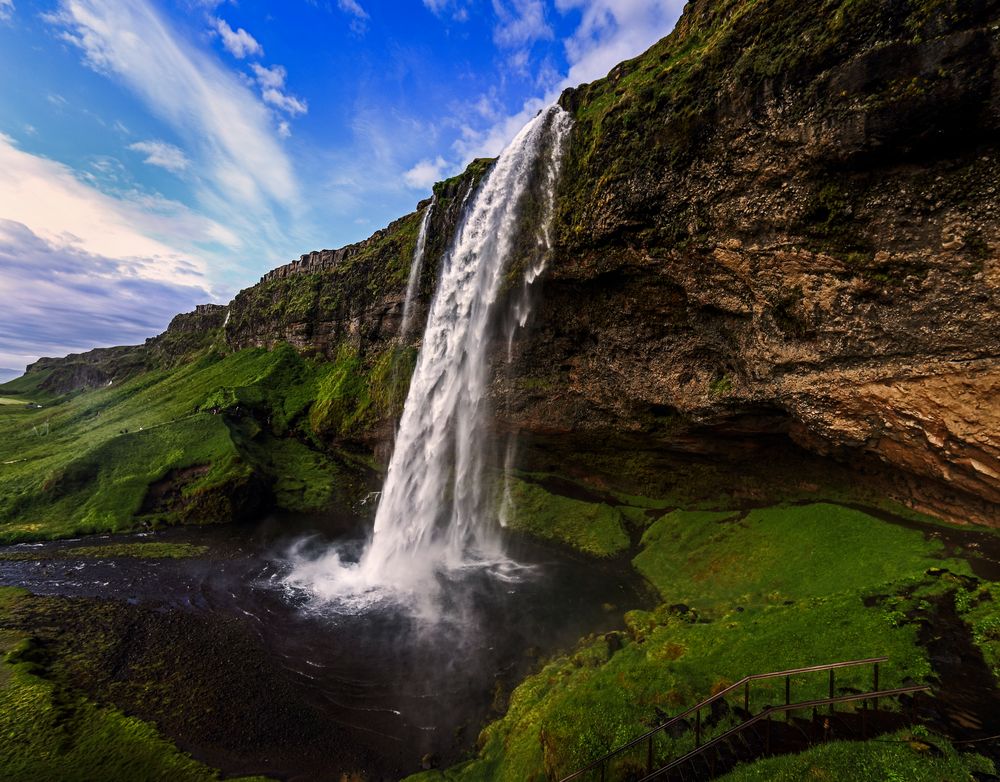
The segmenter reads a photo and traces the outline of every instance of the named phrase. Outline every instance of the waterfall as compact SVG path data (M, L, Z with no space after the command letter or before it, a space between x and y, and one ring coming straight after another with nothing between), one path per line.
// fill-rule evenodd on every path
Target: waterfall
M472 565L494 562L501 558L493 483L487 479L489 424L489 355L499 328L498 312L526 203L531 203L532 188L543 190L533 218L541 224L524 273L525 284L531 284L547 255L555 186L565 139L572 123L569 114L554 105L529 122L505 149L468 206L443 265L401 419L369 545L357 562L344 562L336 550L311 559L293 551L294 570L286 581L322 599L361 602L378 598L388 592L401 597L427 594L435 589L437 575Z
M425 209L421 220L415 248L411 263L404 303L403 315L399 334L402 342L406 340L412 325L414 304L419 284L425 252L428 227L436 199L436 195Z

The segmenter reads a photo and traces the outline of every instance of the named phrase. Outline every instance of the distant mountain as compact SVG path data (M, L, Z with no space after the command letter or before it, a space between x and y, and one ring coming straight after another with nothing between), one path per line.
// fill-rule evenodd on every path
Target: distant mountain
M9 368L4 368L0 367L0 383L3 383L21 376L25 370L21 370Z

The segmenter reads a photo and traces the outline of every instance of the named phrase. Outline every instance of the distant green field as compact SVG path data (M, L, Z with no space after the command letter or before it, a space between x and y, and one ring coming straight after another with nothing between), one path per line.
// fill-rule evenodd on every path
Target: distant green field
M239 498L250 481L269 483L278 506L299 511L325 507L353 481L315 438L315 427L342 428L381 414L388 401L375 397L360 359L351 355L333 364L305 359L287 345L271 351L253 349L227 355L210 352L183 366L146 372L111 386L44 398L43 408L28 407L24 402L40 399L38 372L0 386L0 543L126 530L136 525L139 514L155 523L222 521L232 516L231 497ZM142 509L149 487L174 472L197 467L180 489L183 499L172 508Z

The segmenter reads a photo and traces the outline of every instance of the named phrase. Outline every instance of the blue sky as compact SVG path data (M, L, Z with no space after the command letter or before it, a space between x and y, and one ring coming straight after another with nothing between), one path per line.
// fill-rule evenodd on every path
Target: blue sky
M361 239L426 198L434 181L455 174L473 157L497 154L528 118L566 87L600 77L621 59L636 55L670 31L684 4L679 0L393 0L0 0L0 233L0 367L20 368L40 355L60 355L100 345L136 343L162 330L172 315L206 301L225 302L267 270L311 249L332 248Z

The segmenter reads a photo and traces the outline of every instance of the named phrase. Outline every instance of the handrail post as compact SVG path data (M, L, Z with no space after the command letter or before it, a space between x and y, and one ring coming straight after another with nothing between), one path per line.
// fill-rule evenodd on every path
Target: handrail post
M765 747L765 755L768 756L770 755L771 742L771 714L769 711L766 718Z
M653 736L652 733L649 737L647 752L647 767L646 774L648 775L652 773L653 767Z
M873 692L879 692L879 664L877 661L873 666ZM879 703L877 696L874 700L874 710L878 713Z
M745 712L749 715L750 697L750 680L748 679L745 684L744 697L744 708Z
M831 699L835 697L835 670L831 668L829 674L829 696ZM829 713L832 714L834 713L834 704L830 702L829 709Z
M790 705L791 701L790 696L790 676L786 675L785 680L785 706ZM791 710L788 710L785 712L786 722L791 722Z
M700 747L701 741L701 720L700 709L696 711L695 718L695 746L696 748Z
M867 736L867 723L868 703L867 699L862 701L862 737L864 740Z

